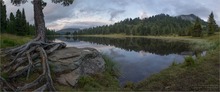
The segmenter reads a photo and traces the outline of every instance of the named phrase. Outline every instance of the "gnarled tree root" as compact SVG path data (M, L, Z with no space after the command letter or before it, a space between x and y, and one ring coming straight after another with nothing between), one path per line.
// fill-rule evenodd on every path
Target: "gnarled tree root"
M64 43L48 43L35 39L34 40L29 42L26 44L19 47L4 50L5 56L8 57L11 62L9 62L1 68L1 72L4 73L8 74L8 80L7 80L0 76L0 86L2 91L23 91L35 88L36 86L40 87L34 90L35 91L42 91L46 90L51 91L55 91L55 90L51 76L50 69L48 62L47 55L58 49L60 49L66 47L66 44ZM11 80L15 80L19 77L24 77L25 74L26 80L28 80L29 79L30 73L36 70L36 65L40 63L41 64L42 74L36 79L33 82L29 83L26 84L21 87L17 87L10 83ZM40 58L40 62L39 60Z

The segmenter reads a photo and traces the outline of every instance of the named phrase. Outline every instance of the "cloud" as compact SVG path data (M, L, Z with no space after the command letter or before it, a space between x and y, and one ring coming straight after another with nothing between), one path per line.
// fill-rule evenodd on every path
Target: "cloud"
M89 18L84 17L84 18L77 19L71 18L63 18L59 20L57 20L53 22L47 24L47 27L51 29L54 29L59 30L65 28L87 28L96 26L105 25L112 24L112 23L103 19L90 18L88 17Z
M86 21L82 22L74 22L70 24L64 26L64 28L71 28L69 27L78 28L86 28L98 26L103 25L107 25L107 23L103 22L99 22L93 21L95 22L91 21Z
M138 17L142 18L147 17L158 14L163 13L175 16L183 14L193 14L197 15L202 18L202 19L207 20L209 14L213 11L215 15L216 22L220 25L220 5L219 7L220 0L165 0L74 0L73 4L67 7L63 7L62 5L58 4L51 3L51 0L44 0L47 1L47 5L44 9L45 21L47 25L48 28L55 29L59 29L69 27L88 27L100 25L111 24L118 21L122 20L126 18L133 18ZM17 6L13 6L10 2L10 0L3 0L6 2L8 14L8 16L11 11L15 14L16 10L19 9L25 8L26 15L27 19L30 23L34 23L33 10L33 6L30 2L31 0L27 3L18 7Z
M140 16L141 19L143 19L148 17L146 12L145 11L141 11Z
M125 10L118 10L112 9L110 12L110 19L108 20L113 21L113 19L120 15L121 14L125 12Z

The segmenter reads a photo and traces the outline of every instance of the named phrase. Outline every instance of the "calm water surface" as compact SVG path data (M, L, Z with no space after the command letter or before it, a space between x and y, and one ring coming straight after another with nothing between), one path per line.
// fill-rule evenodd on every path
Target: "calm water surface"
M155 73L157 73L164 69L168 67L174 62L179 63L183 62L186 53L190 51L189 47L190 45L185 42L174 42L162 40L145 38L112 38L90 37L58 37L53 41L58 42L64 42L66 43L68 47L76 47L80 48L89 47L97 49L101 53L105 54L111 58L116 62L121 75L119 78L120 83L123 84L127 82L128 81L134 82L138 82L146 78Z

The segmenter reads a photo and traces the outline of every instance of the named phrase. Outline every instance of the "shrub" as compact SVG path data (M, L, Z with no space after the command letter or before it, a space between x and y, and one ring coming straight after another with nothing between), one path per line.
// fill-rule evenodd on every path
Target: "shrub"
M185 57L185 59L184 63L186 63L183 65L188 66L194 66L195 65L195 61L192 56L189 56Z
M127 83L126 81L126 85L125 83L124 88L133 89L135 88L135 84L132 82L128 81Z
M172 66L177 66L177 64L174 60L171 65Z

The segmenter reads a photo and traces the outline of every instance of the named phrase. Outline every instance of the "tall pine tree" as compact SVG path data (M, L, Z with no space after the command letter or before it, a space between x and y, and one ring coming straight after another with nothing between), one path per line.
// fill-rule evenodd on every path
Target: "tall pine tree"
M7 32L11 34L15 34L16 33L15 30L16 29L15 20L16 20L14 14L12 13L10 13L10 15L7 27Z
M202 29L201 24L199 20L199 18L197 18L193 28L193 31L192 36L195 37L201 37L202 33Z
M215 21L213 12L211 12L210 16L209 14L208 25L208 34L210 35L214 34L214 33L217 29L217 25Z
M21 23L22 19L22 14L20 10L18 9L16 13L16 18L15 25L16 23L16 27L15 31L16 29L16 34L19 35L23 36L24 35L22 21Z
M21 19L21 23L23 31L22 30L23 35L28 35L28 26L27 28L28 25L27 24L25 12L24 7L22 10Z
M0 21L1 23L0 28L0 32L5 32L7 27L7 20L6 9L6 5L5 5L3 0L0 0L0 13L1 11L0 17Z

